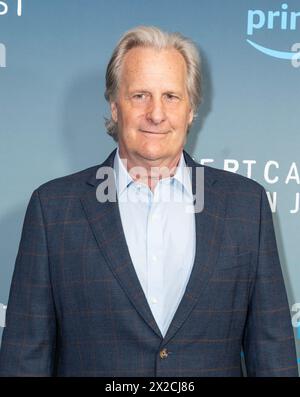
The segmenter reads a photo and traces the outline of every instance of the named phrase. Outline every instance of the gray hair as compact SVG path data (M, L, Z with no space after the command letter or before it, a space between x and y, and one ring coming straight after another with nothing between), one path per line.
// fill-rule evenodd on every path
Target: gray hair
M126 53L131 49L137 47L148 47L160 50L170 48L178 50L185 60L187 68L187 89L195 118L197 114L197 110L202 100L202 90L201 61L199 52L196 46L190 39L185 37L178 32L172 33L165 32L154 26L139 26L128 31L122 36L114 50L106 70L106 82L105 99L109 102L116 100L119 84L122 62ZM108 133L116 141L118 141L118 134L117 123L111 118L109 119L105 118L105 125Z

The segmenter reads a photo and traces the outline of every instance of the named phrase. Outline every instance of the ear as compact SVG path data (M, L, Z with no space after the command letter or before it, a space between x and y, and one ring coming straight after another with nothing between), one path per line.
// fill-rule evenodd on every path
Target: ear
M189 125L192 123L194 116L194 112L192 108L189 113L188 123Z
M118 118L117 106L116 102L111 102L110 105L111 112L111 116L114 122L117 122Z

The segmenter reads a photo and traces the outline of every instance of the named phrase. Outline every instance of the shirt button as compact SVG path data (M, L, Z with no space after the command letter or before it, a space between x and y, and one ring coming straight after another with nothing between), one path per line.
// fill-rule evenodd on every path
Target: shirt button
M152 258L155 263L157 260L157 256L155 255L153 255Z
M166 348L162 349L159 353L161 359L164 359L168 357L168 352Z

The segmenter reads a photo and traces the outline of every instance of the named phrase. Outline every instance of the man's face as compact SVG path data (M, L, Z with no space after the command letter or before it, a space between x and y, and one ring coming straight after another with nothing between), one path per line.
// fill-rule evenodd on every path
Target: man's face
M160 51L150 48L137 47L132 49L126 54L122 64L119 89L116 101L111 103L112 118L118 125L119 134L118 138L121 157L130 159L136 163L151 162L155 164L172 162L181 152L185 144L188 125L192 122L193 116L186 86L187 70L183 56L176 49L169 49Z

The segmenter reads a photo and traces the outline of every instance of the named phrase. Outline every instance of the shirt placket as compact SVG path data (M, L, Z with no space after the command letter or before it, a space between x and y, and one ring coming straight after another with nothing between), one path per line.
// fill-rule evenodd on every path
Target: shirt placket
M164 281L163 277L164 273L163 264L163 252L162 245L163 243L160 210L159 195L160 184L159 183L154 191L154 195L149 189L148 194L149 199L148 204L147 233L147 268L148 288L147 299L155 319L161 329L163 324L164 316Z

